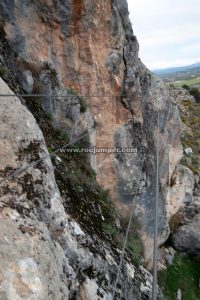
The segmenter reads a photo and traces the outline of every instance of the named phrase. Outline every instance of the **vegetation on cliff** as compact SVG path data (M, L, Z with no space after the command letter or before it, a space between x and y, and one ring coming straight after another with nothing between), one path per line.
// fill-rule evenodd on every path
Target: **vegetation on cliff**
M100 238L108 240L114 246L122 247L127 226L128 220L120 215L110 198L108 191L102 189L96 180L96 175L94 171L90 166L87 154L76 151L63 151L56 155L52 155L52 162L54 166L54 172L59 189L64 200L64 206L77 222L82 225L85 230L90 234L97 234ZM44 135L47 146L50 154L63 145L69 143L69 138L67 134L61 130L52 127L50 118L36 101L26 101L29 108L39 123ZM132 221L131 227L126 248L130 255L134 264L138 266L141 262L142 246L138 233L139 225L137 218L135 216ZM84 140L68 147L77 150L90 146L86 138Z
M183 88L189 91L190 95L192 95L195 99L197 103L200 103L200 90L198 88L194 87L190 87L189 85L185 84L182 86Z
M170 300L177 299L177 292L180 288L182 296L181 300L196 300L200 299L199 279L200 269L200 259L192 259L187 256L182 255L178 254L175 256L174 263L170 266L169 266L167 270L161 271L159 274L159 284L163 289L165 300Z
M188 147L192 149L193 153L189 156L185 154L182 160L182 164L183 164L191 169L194 174L198 174L200 169L200 121L199 123L200 117L200 103L193 103L190 101L184 101L182 102L183 108L181 111L181 116L183 123L187 126L185 131L183 133L182 138L182 142L184 149L188 148Z

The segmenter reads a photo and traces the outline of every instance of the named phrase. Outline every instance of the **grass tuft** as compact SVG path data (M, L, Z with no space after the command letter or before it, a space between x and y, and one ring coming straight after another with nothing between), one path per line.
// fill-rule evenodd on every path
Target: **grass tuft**
M199 300L200 298L199 280L200 276L200 259L192 259L187 256L184 256L180 254L176 254L173 265L169 266L167 270L161 271L158 274L158 279L159 285L162 289L164 294L164 300L170 300L177 299L176 296L178 289L180 289L182 294L182 300Z
M193 149L193 153L190 158L185 155L183 157L181 163L187 167L190 168L193 173L197 175L200 170L200 118L200 103L193 103L190 101L184 101L181 103L185 106L186 110L185 112L181 111L181 118L183 122L190 130L187 130L183 135L181 139L184 149L189 147Z
M4 75L9 71L7 67L3 66L0 66L0 76L3 76Z

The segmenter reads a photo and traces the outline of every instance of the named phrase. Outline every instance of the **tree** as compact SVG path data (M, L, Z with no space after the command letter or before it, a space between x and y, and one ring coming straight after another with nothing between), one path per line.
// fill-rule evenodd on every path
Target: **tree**
M182 89L183 88L189 91L190 89L190 88L187 84L183 84L185 85L182 85Z
M198 88L191 88L189 91L192 96L194 96L195 99L197 103L200 103L200 92Z
M182 85L182 89L183 87L184 89L189 91L190 95L192 95L195 99L197 103L200 103L200 90L197 88L190 88L187 84L183 84L185 85Z

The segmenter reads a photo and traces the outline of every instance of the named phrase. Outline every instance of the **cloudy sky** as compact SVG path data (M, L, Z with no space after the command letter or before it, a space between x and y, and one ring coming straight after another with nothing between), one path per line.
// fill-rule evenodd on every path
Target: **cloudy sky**
M151 69L163 68L175 66L181 66L191 64L196 62L200 62L200 0L128 0L130 16L131 21L133 25L133 30L139 41L140 47L140 51L139 55L143 62Z

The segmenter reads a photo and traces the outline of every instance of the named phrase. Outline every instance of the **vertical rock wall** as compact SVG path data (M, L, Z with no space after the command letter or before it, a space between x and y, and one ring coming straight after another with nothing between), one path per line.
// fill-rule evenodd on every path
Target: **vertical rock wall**
M3 0L0 4L0 18L10 44L16 52L16 63L28 85L27 92L52 93L63 93L65 89L75 91L79 94L83 95L89 109L89 113L93 120L88 123L87 113L82 116L86 128L95 126L95 130L90 137L91 143L97 147L132 147L137 149L137 154L98 154L92 162L97 174L99 183L105 188L109 190L113 200L124 213L128 213L135 194L138 177L142 169L139 197L134 201L135 210L142 225L141 234L145 247L145 259L151 261L153 225L153 205L155 197L155 145L157 136L156 125L157 111L160 110L160 174L159 229L159 243L164 242L169 234L166 213L168 182L182 156L182 149L179 138L181 125L177 108L167 89L142 63L138 57L139 46L129 20L127 2L123 0L93 1L89 0L71 1L54 0L24 1L20 0L8 2ZM79 120L68 113L61 115L68 104L68 100L61 102L59 98L55 100L51 99L46 100L45 108L51 112L57 125L72 123L75 127L82 126ZM58 73L58 82L55 88L55 80L48 76L47 81L45 68L49 65ZM144 151L147 156L143 168L142 164Z

